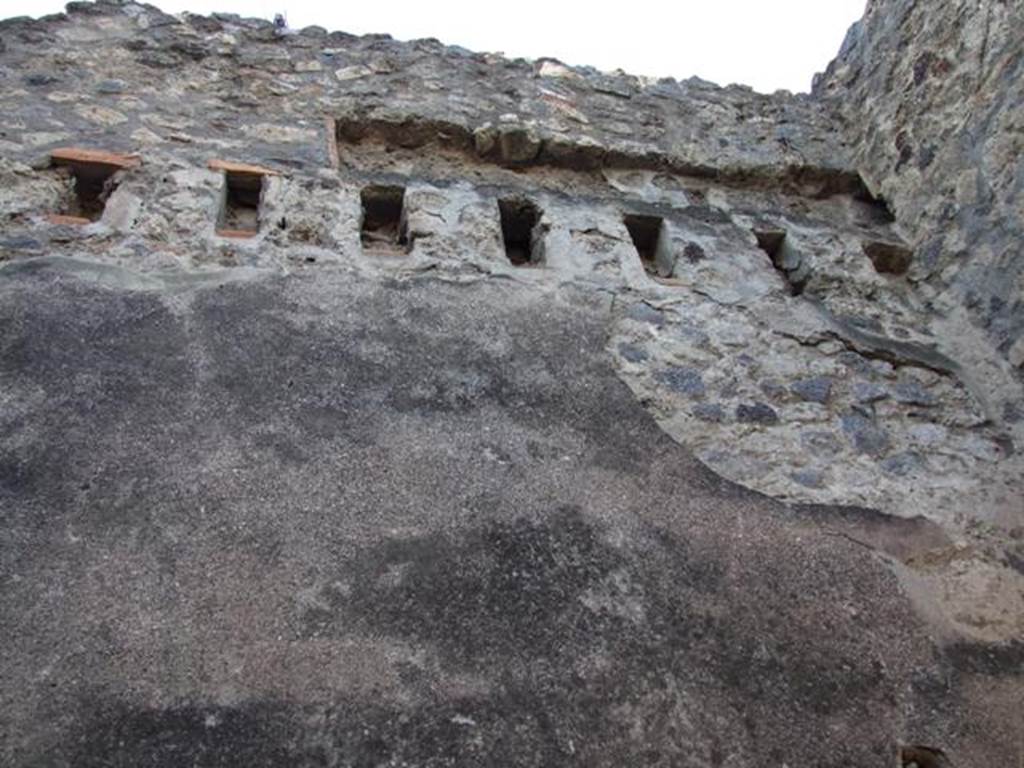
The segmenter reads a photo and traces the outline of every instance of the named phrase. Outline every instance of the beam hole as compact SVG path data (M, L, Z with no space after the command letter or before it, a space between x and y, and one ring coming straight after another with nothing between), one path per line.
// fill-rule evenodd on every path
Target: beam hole
M791 295L797 296L803 293L810 275L810 270L800 254L788 241L785 230L773 228L753 229L758 246L769 258L774 267L784 279Z
M912 251L901 244L882 241L870 241L862 243L862 248L872 263L876 271L881 274L904 275L908 270L912 260Z
M899 768L950 768L951 764L943 751L932 747L917 745L904 745L899 748Z
M360 235L363 249L381 252L408 253L408 241L404 207L405 188L400 186L389 186L375 185L364 188L361 193L362 218Z
M122 170L120 166L98 162L62 160L56 163L63 173L69 174L71 179L71 187L61 206L60 217L69 222L78 222L85 223L99 221L102 217L106 203L118 185L117 171Z
M222 236L246 237L255 235L259 231L260 205L264 178L262 174L256 173L225 171L225 194L217 233Z
M626 214L623 220L646 273L657 275L661 273L658 256L663 246L664 221L661 217L637 214Z
M506 198L498 201L503 243L507 258L513 265L520 266L540 263L543 259L541 218L543 212L532 201L521 198Z

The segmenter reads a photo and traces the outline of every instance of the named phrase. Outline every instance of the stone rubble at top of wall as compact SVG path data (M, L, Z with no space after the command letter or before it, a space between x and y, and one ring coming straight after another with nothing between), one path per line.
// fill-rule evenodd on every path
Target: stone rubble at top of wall
M768 97L739 86L721 88L700 80L648 79L567 66L550 59L535 62L467 51L429 39L401 43L382 35L354 36L313 27L283 34L269 22L223 14L170 16L149 5L108 1L68 4L67 14L0 22L8 113L0 143L2 153L29 164L56 143L66 143L59 126L80 125L74 144L109 144L111 138L128 136L138 145L178 142L177 155L203 162L211 147L232 147L279 168L305 172L330 164L329 148L319 137L325 116L361 132L373 126L422 141L425 133L462 144L506 164L541 163L586 167L613 166L663 167L696 175L744 180L757 177L816 185L821 194L859 189L860 183L849 162L850 152L831 129L830 120L811 98L780 92Z

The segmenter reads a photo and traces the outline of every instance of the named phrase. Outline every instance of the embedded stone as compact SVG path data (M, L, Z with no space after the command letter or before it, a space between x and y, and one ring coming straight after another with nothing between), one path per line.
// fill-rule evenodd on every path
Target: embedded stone
M705 393L705 385L700 371L691 367L672 366L656 374L657 379L668 386L670 390L694 397L702 397Z
M803 400L825 404L829 401L833 382L831 378L822 376L800 380L793 383L790 387L790 391Z
M836 357L837 360L849 369L858 373L869 375L873 374L875 371L871 364L872 361L857 352L848 350L840 353Z
M849 412L841 416L841 424L854 449L860 453L875 456L882 456L890 447L890 438L888 432L872 420L859 413Z
M665 325L665 317L663 312L652 307L645 303L641 302L630 305L626 312L627 317L638 322L647 323L653 326L660 328Z
M766 379L759 382L759 388L765 395L774 400L778 400L784 398L787 390L783 384L776 380L772 379Z
M648 355L644 349L633 344L621 343L618 348L619 354L625 359L630 362L638 363L648 359Z
M912 439L922 445L929 446L935 446L943 444L948 438L949 434L947 428L939 424L930 423L914 424L909 430Z
M352 65L335 70L334 75L337 80L344 82L363 78L373 74L370 68L363 65Z
M910 380L906 380L896 384L890 389L895 400L902 404L929 407L936 405L936 397L917 382Z
M535 129L531 126L502 124L499 130L497 139L501 161L514 164L529 162L535 159L539 154L542 143Z
M10 236L6 237L0 237L0 249L16 251L40 251L43 247L43 243L39 240L33 237L25 236Z
M899 476L904 476L919 468L923 465L922 457L917 453L908 451L896 454L885 459L881 463L882 468L887 472Z
M735 413L737 421L748 423L752 423L768 425L777 423L779 419L777 412L770 406L764 403L758 402L753 403L745 403L737 405Z
M842 452L842 444L837 436L830 432L819 430L814 431L805 431L800 434L801 445L807 450L810 455L834 455Z
M474 145L477 153L482 156L489 155L497 145L498 137L498 131L490 122L475 128L473 133Z
M815 469L800 469L790 473L790 478L795 482L805 487L813 489L821 488L824 484L824 476L822 471Z
M542 60L538 73L541 77L565 79L579 79L580 75L560 62L550 59Z
M93 104L88 104L76 108L76 112L82 117L90 121L99 125L108 127L117 125L128 121L128 117L124 113L108 108Z
M273 176L278 174L278 172L264 166L225 160L217 158L211 158L207 163L207 167L211 170L237 174L257 176Z
M126 86L124 81L116 79L102 80L97 86L97 92L104 94L119 94L124 92Z
M874 382L859 380L853 384L852 393L855 400L860 403L871 403L883 400L889 397L889 391L884 387Z
M725 421L726 413L723 407L717 403L696 403L690 411L694 416L702 421L714 423L720 423Z

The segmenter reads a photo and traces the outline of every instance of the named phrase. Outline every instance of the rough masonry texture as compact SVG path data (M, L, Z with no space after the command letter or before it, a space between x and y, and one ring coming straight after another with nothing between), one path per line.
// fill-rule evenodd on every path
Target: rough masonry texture
M18 766L1012 766L1024 759L1024 322L1021 262L1023 12L1017 3L875 0L809 95L660 80L470 52L431 40L401 42L228 16L172 16L132 2L73 3L57 17L0 20L0 765Z

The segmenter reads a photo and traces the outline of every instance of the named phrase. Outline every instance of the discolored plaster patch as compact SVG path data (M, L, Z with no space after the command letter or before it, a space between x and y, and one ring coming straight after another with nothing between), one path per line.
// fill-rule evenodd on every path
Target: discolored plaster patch
M602 350L607 310L581 293L557 297L485 283L462 287L431 280L385 284L336 274L181 282L117 280L114 268L88 271L58 259L3 271L5 384L40 406L31 419L5 409L4 494L11 545L0 549L8 585L2 608L17 621L0 662L19 695L2 698L6 763L153 764L218 760L225 765L380 761L522 765L716 762L812 761L824 746L850 762L880 762L909 735L942 731L952 756L1000 756L1010 722L991 718L992 695L973 688L977 679L1015 679L1012 663L988 663L984 645L936 646L874 550L910 561L942 540L923 523L888 531L887 518L823 507L793 510L719 479L663 434L618 378ZM101 340L72 344L89 326L106 328ZM985 722L985 738L952 727Z

